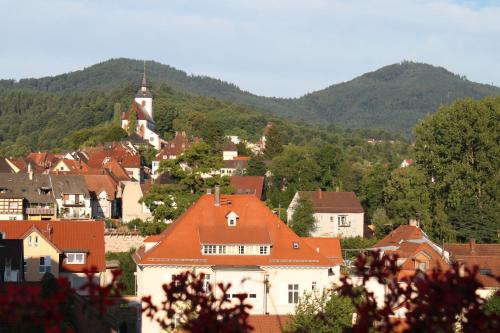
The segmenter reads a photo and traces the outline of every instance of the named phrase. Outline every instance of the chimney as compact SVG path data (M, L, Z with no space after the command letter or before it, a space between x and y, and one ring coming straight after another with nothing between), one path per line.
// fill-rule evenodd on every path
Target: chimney
M334 191L339 192L340 190L339 186L336 186L336 190Z
M319 199L322 199L322 190L320 187L318 190L318 195Z
M212 193L212 189L211 188L207 188L206 191L207 194L211 194Z
M215 186L214 197L214 206L220 206L220 186L218 185Z
M475 249L476 241L474 238L471 238L469 242L470 248L470 253L475 253Z
M30 181L33 180L33 172L31 163L28 163L28 167L27 171L28 173L28 177Z
M416 219L409 219L409 225L412 226L419 227L420 225L419 221Z

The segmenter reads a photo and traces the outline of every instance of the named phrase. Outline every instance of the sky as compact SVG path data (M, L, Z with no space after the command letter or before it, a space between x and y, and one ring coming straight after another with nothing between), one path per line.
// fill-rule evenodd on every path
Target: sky
M477 1L467 0L180 0L0 0L3 13L0 23L2 34L0 45L0 78L16 79L60 74L84 68L111 58L124 57L138 59L154 60L197 75L206 75L236 84L242 89L264 96L295 97L339 83L384 66L406 60L429 63L466 76L469 80L500 86L500 0Z

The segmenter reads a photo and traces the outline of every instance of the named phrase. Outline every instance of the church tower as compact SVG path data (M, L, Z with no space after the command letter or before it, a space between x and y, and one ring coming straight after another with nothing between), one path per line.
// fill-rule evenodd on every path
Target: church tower
M135 102L143 107L151 119L153 121L154 121L153 114L153 97L147 86L146 77L146 63L144 60L144 68L142 82L141 86L137 93L135 97Z

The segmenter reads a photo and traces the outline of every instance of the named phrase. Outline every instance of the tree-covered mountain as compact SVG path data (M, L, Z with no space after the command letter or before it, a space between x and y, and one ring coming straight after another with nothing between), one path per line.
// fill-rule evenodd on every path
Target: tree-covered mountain
M404 62L384 67L376 71L365 74L350 81L333 85L325 89L294 99L261 97L242 90L233 84L204 76L193 76L169 66L152 61L147 61L147 74L150 81L157 85L164 83L179 91L223 100L250 106L294 119L315 122L329 122L352 128L377 128L409 134L415 124L427 114L434 112L442 105L449 104L459 98L470 97L476 99L491 95L500 95L500 88L494 86L474 83L461 76L452 73L443 68L420 63ZM23 79L18 82L11 80L0 80L0 89L25 89L54 92L67 91L91 91L110 90L120 87L126 82L138 83L143 70L143 61L120 58L109 60L81 70L65 74L37 79Z

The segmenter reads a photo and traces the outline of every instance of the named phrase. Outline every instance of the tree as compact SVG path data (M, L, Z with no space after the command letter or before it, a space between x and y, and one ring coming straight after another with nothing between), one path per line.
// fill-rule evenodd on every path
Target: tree
M306 293L300 298L290 321L283 332L304 333L312 332L323 333L342 333L348 328L352 327L352 321L354 309L353 305L350 299L336 294L337 293L325 291L321 292Z
M136 132L137 124L137 114L132 108L129 110L128 123L127 128L127 132L130 134L132 134Z
M251 152L247 147L245 142L240 142L236 145L237 149L238 156L250 156L251 154Z
M384 208L378 208L374 211L372 220L374 228L374 233L376 238L381 239L387 235L388 233L394 229L394 222L390 219L388 217Z
M448 215L449 221L457 230L457 239L464 240L471 237L484 241L491 241L498 242L498 221L500 217L500 211L498 201L498 194L500 190L500 174L497 169L500 162L500 153L498 142L500 142L500 98L488 98L478 101L467 99L455 102L452 106L443 107L436 113L428 117L416 127L416 135L415 154L417 166L432 180L436 192L435 199L441 201L443 213Z
M261 159L256 157L252 157L249 161L247 168L246 175L251 176L263 176L266 174L267 168L263 160Z
M283 145L281 135L279 131L275 125L271 125L273 126L270 126L268 132L266 136L266 142L265 146L264 157L267 159L272 159L283 152Z
M158 151L153 147L149 145L145 146L147 147L142 146L139 148L139 152L143 161L144 165L151 167L153 161L158 153Z
M306 237L310 236L311 232L316 229L316 222L314 216L314 208L312 203L310 199L306 197L299 196L297 203L294 208L292 219L289 223L293 231L298 235L302 237Z
M309 147L303 147L290 145L286 147L283 153L274 158L271 165L271 171L273 175L273 183L281 189L292 185L301 190L316 190L320 185L322 177L322 173L313 156L313 150Z
M113 111L113 117L112 122L116 124L121 125L122 110L122 106L121 103L118 102L114 104Z
M379 163L366 171L361 179L360 190L360 199L362 203L367 209L369 217L372 217L377 208L383 207L384 203L384 198L383 193L384 187L390 174L388 168L380 164Z

